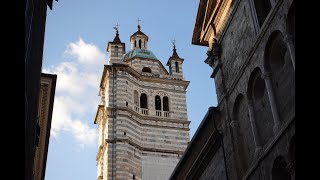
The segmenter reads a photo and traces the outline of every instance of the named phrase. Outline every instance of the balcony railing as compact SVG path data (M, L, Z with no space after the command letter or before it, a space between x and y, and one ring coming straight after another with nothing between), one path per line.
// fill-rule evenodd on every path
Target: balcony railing
M170 117L170 113L169 111L155 110L142 108L135 106L134 107L134 111L135 111L142 115L156 116L159 117Z

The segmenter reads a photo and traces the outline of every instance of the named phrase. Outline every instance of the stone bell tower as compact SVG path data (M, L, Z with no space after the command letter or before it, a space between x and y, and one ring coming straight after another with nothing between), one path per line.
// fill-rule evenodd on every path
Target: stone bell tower
M148 43L149 37L141 31L141 27L138 23L138 30L130 36L131 51L125 52L125 43L120 42L118 27L116 27L116 35L113 41L108 43L107 49L108 57L108 65L104 65L103 73L101 78L99 95L101 99L94 122L98 127L99 136L98 145L98 150L96 158L97 162L97 179L102 180L129 179L146 180L167 180L187 147L189 142L189 127L190 121L188 121L186 101L186 92L189 82L183 79L182 67L183 59L179 57L174 46L174 51L168 62L170 69L170 74L165 68L159 59L148 48Z

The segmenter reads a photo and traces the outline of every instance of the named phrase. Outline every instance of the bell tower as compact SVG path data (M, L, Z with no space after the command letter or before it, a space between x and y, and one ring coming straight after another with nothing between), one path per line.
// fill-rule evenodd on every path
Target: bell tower
M109 40L106 51L108 52L108 64L118 63L122 63L122 57L125 53L125 43L122 43L119 37L119 33L118 29L119 25L117 23L114 28L116 31L116 35L113 41L111 43Z
M169 66L169 74L173 77L171 78L182 80L183 78L182 66L184 59L179 57L178 53L176 52L175 41L175 40L172 41L173 45L173 53L171 57L169 59L166 65Z

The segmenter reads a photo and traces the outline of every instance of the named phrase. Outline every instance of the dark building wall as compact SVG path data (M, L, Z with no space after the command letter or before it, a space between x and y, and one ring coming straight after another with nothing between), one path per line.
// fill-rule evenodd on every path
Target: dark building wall
M52 6L52 0L25 0L25 66L25 118L24 122L25 132L25 179L29 180L33 179L33 170L36 142L37 129L38 117L37 118L38 108L38 102L40 86L40 80L42 64L43 51L43 47L45 31L46 15L47 9L47 5Z
M254 21L255 12L250 10L250 4L249 0L242 0L235 9L235 13L227 27L224 33L219 36L219 41L222 47L221 60L221 67L216 74L214 78L218 96L219 106L223 114L229 115L229 121L227 116L222 116L227 122L223 133L227 141L232 141L225 143L226 153L227 158L235 158L237 162L227 161L227 168L231 170L228 175L230 179L240 179L251 173L253 179L258 179L258 177L271 177L270 165L272 166L276 155L270 155L276 152L283 152L282 156L286 157L288 153L286 149L289 148L279 142L275 143L278 134L285 137L292 137L294 132L289 133L284 129L294 116L295 79L294 70L290 53L288 47L293 44L286 38L290 35L287 31L287 16L292 1L288 0L280 0L275 3L271 2L272 7L270 12L261 28ZM270 74L271 88L274 94L280 121L277 129L275 129L275 122L266 83L266 74ZM253 115L256 125L258 146L262 148L259 156L254 156L256 144L254 143L252 129L250 122L249 114L247 109L249 105L249 100L253 110ZM240 105L239 114L235 118L234 109L237 105L237 99L239 95L243 96ZM254 165L256 161L259 161L259 166ZM284 139L283 142L289 142L289 139ZM266 153L267 157L260 160ZM259 85L258 81L263 82ZM257 170L249 170L253 168Z
M199 178L199 180L211 180L213 179L226 180L225 164L224 163L223 151L221 147L219 149L213 157L208 165Z
M229 10L223 3L218 11L230 11L225 13L224 19L217 15L211 22L204 22L205 13L211 12L206 9L206 1L200 0L192 42L197 45L209 46L207 54L208 58L204 61L214 68L212 76L215 83L220 114L218 120L222 126L219 130L223 137L224 159L225 165L224 170L227 175L227 179L273 179L295 179L295 100L295 44L295 30L294 25L295 9L294 0L280 0L276 1L268 0L239 0L231 1ZM218 172L221 162L217 152L210 160L200 177L204 179L221 179ZM221 48L221 54L216 55L214 47L212 38L216 39ZM192 158L192 151L190 146L186 152ZM179 173L179 166L171 177ZM225 23L224 28L219 30L221 23ZM202 28L207 27L209 23L213 30ZM261 8L265 3L268 8ZM256 13L256 8L261 10ZM214 28L218 29L216 33Z

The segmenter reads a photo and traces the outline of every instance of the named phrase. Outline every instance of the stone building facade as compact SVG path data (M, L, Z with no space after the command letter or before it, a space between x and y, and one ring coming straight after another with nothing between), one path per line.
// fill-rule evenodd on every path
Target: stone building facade
M108 55L108 65L104 65L103 73L101 79L99 95L101 97L101 101L97 111L94 123L98 125L99 138L98 143L98 150L96 158L97 162L97 179L109 180L116 179L143 179L164 180L168 179L183 153L189 142L189 123L187 114L186 99L186 90L190 81L184 80L182 66L184 59L179 57L174 46L172 55L168 60L166 65L169 66L169 73L164 67L160 61L148 48L148 43L149 37L141 31L140 25L138 25L138 31L131 35L130 39L131 51L125 52L125 43L121 42L117 27L116 30L116 35L113 41L108 43L107 49Z
M197 131L191 141L185 153L169 179L250 179L295 180L295 174L295 0L200 0L191 44L208 47L206 63L213 69L212 77L216 87L218 106L210 108L199 129L211 129L204 131ZM199 137L207 139L198 142Z

